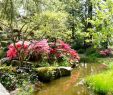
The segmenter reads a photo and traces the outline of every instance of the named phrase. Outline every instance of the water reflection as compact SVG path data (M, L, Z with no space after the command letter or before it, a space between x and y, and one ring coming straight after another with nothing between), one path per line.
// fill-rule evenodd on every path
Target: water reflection
M84 84L84 77L88 76L86 75L91 75L101 72L104 68L105 70L104 66L103 66L100 64L89 64L81 63L79 67L74 69L72 72L72 75L69 77L64 77L51 82L47 84L43 84L45 85L42 90L36 93L35 95L96 95L94 94L88 90L88 89Z

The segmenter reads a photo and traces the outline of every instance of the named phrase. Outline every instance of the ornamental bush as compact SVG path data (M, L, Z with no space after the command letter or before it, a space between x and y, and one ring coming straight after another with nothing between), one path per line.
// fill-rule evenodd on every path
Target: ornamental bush
M61 40L57 39L59 40L56 40L56 42L51 42L50 45L50 51L49 58L52 59L57 59L58 60L62 58L66 58L68 62L76 62L80 60L80 57L79 57L77 52L75 50L71 49L71 46L70 45L66 43Z
M112 55L112 49L110 48L102 50L99 52L100 55L106 57L104 56L108 56Z
M13 43L8 46L7 57L12 60L12 59L16 59L15 58L21 61L21 62L29 58L30 61L42 62L45 61L49 63L54 62L52 63L57 62L55 63L59 62L58 63L63 61L72 62L78 62L80 59L79 54L78 56L77 50L76 52L73 48L72 50L70 45L66 43L61 40L57 39L56 41L50 42L46 39L44 39L40 41L35 40L31 41L20 41L16 43Z
M9 57L10 59L17 58L15 57L19 56L20 53L23 53L26 57L28 54L28 47L30 44L30 42L26 41L18 41L17 43L13 43L8 46L9 51L8 49L7 53L7 57Z

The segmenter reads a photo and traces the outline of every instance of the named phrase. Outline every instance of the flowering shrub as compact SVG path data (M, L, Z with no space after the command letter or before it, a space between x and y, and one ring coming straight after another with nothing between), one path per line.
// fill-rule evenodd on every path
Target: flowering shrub
M109 49L102 50L98 53L103 56L107 56L112 55L112 49L108 48Z
M43 60L44 62L45 58L45 55L47 60L47 56L50 51L49 52L49 48L50 48L46 39L44 39L40 41L32 41L32 43L29 48L29 49L31 52L30 60L35 61L42 61Z
M18 55L21 54L23 55L19 55L22 57L30 55L31 59L34 59L32 60L36 61L46 58L46 62L48 59L48 63L50 61L54 62L54 61L58 62L59 59L66 58L67 61L70 62L76 62L80 60L80 58L78 54L75 50L71 49L71 46L66 43L64 43L64 42L60 40L56 40L55 42L49 42L49 44L47 39L44 39L40 41L33 41L30 43L29 41L25 41L24 43L21 41L18 42L14 44L9 45L8 49L10 49L7 52L7 58L8 56L11 60L12 59L20 56Z
M73 62L81 60L80 59L80 57L79 57L77 52L75 50L71 49L71 47L67 44L60 40L56 40L56 42L50 43L50 52L49 56L51 60L54 56L57 60L58 59L63 57L67 57L68 60L66 61Z
M14 44L10 44L8 47L9 50L7 52L7 57L9 57L11 59L16 58L20 53L23 53L26 57L28 54L28 47L30 44L30 42L26 41L25 42L21 41L18 42ZM23 51L24 52L22 52L22 51Z
M45 53L49 53L49 47L48 43L46 39L41 40L43 41L32 41L32 43L29 48L29 49L38 54Z

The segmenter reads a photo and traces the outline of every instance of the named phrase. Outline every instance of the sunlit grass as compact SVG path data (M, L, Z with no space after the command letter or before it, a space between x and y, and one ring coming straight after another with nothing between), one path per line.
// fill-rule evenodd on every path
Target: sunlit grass
M113 69L113 62L110 62L108 65L109 70L110 69Z
M102 73L87 77L86 80L87 85L96 92L99 93L104 93L102 95L111 92L109 93L113 93L113 70L110 70Z

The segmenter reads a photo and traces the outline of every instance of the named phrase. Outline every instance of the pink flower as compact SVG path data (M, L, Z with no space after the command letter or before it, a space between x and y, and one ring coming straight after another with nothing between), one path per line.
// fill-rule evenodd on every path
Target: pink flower
M14 46L15 45L11 44L7 47L10 49L10 48L14 48Z
M16 56L17 58L17 49L19 52L22 48L23 50L23 51L27 56L28 52L28 47L30 44L30 42L26 41L25 42L21 41L20 41L16 43L15 42L15 47L14 44L11 44L8 46L9 50L7 52L7 57L9 57L11 59L15 58Z
M100 55L105 56L110 56L108 55L112 54L112 49L108 48L110 49L101 50L99 53Z
M27 49L30 44L30 42L26 41L22 42L24 41L20 41L16 43L16 48L21 49L22 48Z
M56 57L59 58L63 57L63 54L58 53L57 55L56 53Z
M11 59L16 57L17 55L17 51L13 48L11 48L11 49L7 51L7 57L9 57Z
M57 52L56 49L51 49L50 52L50 54L55 54Z
M79 55L78 54L75 50L71 49L69 52L72 58L73 58L79 61L80 59Z
M28 47L29 47L31 43L27 41L25 41L24 44L24 49L28 49Z
M57 41L51 44L50 45L51 49L50 50L50 54L54 54L57 58L64 56L70 56L69 60L78 61L80 60L80 58L78 54L75 50L71 49L71 46L69 44L65 43L61 40L57 40Z
M29 49L35 52L40 53L49 53L49 50L50 48L46 39L45 39L41 41L33 41L33 42Z
M48 44L48 40L46 39L44 39L40 41L32 41L32 43L31 43L28 41L24 41L24 44L23 41L18 41L20 42L15 43L15 47L14 44L11 44L8 46L9 50L7 52L7 58L8 56L11 60L12 59L14 58L20 56L21 56L22 53L24 57L25 55L25 59L27 55L28 57L28 54L32 54L34 57L38 58L39 56L39 55L43 57L44 56L48 56L44 58L52 57L51 58L52 60L52 58L56 60L58 59L56 58L59 58L63 56L71 60L76 61L76 60L79 61L80 59L79 55L78 54L75 50L71 49L71 46L66 43L64 43L64 42L60 40L56 40L56 42L51 42L53 43ZM18 51L20 51L22 52L19 52L19 54ZM17 55L17 54L18 52L18 55L18 56ZM106 52L108 52L107 50Z
M69 52L72 56L76 56L77 54L77 52L76 51L72 49L72 50L69 51Z
M59 44L59 48L62 48L64 50L70 50L71 49L70 45L67 44L60 40L57 40L57 41Z

